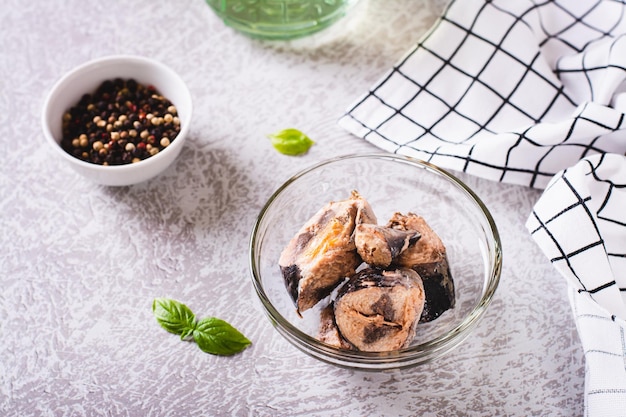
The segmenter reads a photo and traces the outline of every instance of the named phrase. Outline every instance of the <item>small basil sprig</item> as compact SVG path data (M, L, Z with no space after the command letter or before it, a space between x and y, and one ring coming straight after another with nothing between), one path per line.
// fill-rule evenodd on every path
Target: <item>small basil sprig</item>
M196 343L204 352L216 355L232 355L240 352L250 345L251 341L226 321L213 317L204 318L197 321L193 312L185 305L175 300L164 298L155 298L152 305L152 311L158 323L167 331L180 336L183 341L191 336Z
M315 142L302 132L296 129L291 128L289 129L285 129L273 134L268 135L274 148L283 154L293 156L300 155L306 153Z

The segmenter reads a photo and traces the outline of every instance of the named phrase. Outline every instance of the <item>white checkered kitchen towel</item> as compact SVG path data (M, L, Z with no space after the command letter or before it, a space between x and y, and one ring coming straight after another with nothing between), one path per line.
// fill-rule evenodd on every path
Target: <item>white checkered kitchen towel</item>
M623 2L606 0L531 1L527 0L459 0L451 3L445 14L415 48L349 109L339 122L344 128L386 150L430 161L440 166L500 181L543 188L555 173L575 163L584 156L600 152L624 153L626 149L624 112L626 104L619 94L626 74L626 20Z
M527 222L527 228L557 269L571 284L570 299L586 357L585 414L592 416L626 416L626 222L626 70L626 0L453 0L431 31L370 90L351 106L339 122L345 129L387 151L417 157L446 168L504 182L546 189Z
M626 156L614 154L598 154L584 159L554 177L537 203L526 225L536 241L555 267L570 283L570 299L586 359L585 405L588 416L626 416L626 294Z

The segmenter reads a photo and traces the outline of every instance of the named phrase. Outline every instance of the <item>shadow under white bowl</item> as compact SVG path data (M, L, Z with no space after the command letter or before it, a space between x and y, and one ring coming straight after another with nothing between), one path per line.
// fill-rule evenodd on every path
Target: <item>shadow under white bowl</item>
M95 183L111 186L123 186L135 184L151 179L165 170L178 156L184 145L191 121L192 111L191 95L186 85L177 73L165 65L152 59L138 56L116 55L93 60L75 68L60 79L53 87L45 100L42 115L42 128L47 141L54 148L56 153L78 173ZM84 94L92 94L103 81L117 78L128 79L132 78L144 85L152 85L177 108L181 129L177 136L170 145L157 154L136 163L109 166L105 166L84 161L69 154L60 145L62 138L62 118L64 113L77 103Z

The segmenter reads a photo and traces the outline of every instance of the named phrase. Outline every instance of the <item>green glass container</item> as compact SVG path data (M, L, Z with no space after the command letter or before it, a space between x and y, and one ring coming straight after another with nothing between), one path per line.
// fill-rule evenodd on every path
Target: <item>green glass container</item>
M345 16L348 11L358 0L206 0L208 4L214 11L226 24L243 33L254 38L287 40L301 37L312 34L328 27Z

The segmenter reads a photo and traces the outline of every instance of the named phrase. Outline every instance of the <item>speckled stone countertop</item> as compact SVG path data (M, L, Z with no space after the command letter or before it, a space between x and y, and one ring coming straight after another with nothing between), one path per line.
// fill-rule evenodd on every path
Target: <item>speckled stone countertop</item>
M245 37L224 26L202 0L151 0L121 1L69 0L65 2L6 0L0 9L0 147L3 157L0 176L0 416L348 416L574 416L583 414L584 357L566 295L566 285L531 239L523 225L541 191L460 175L491 209L503 240L504 262L500 287L483 321L462 346L437 363L396 372L364 373L327 365L305 355L283 339L264 316L249 277L248 248L251 229L261 207L280 183L302 168L332 156L378 150L344 131L335 123L347 107L383 75L426 32L446 5L444 1L410 0L368 0L333 33L289 43L260 42ZM60 161L44 141L40 124L42 101L54 83L70 69L89 60L111 54L136 54L156 58L179 72L193 94L194 112L189 140L175 164L154 180L131 187L109 188L88 183ZM252 347L233 357L214 357L162 330L151 315L152 299L163 296L182 300L200 316L213 315L229 321L253 341ZM302 157L287 157L273 150L265 134L292 126L307 132L317 143Z

